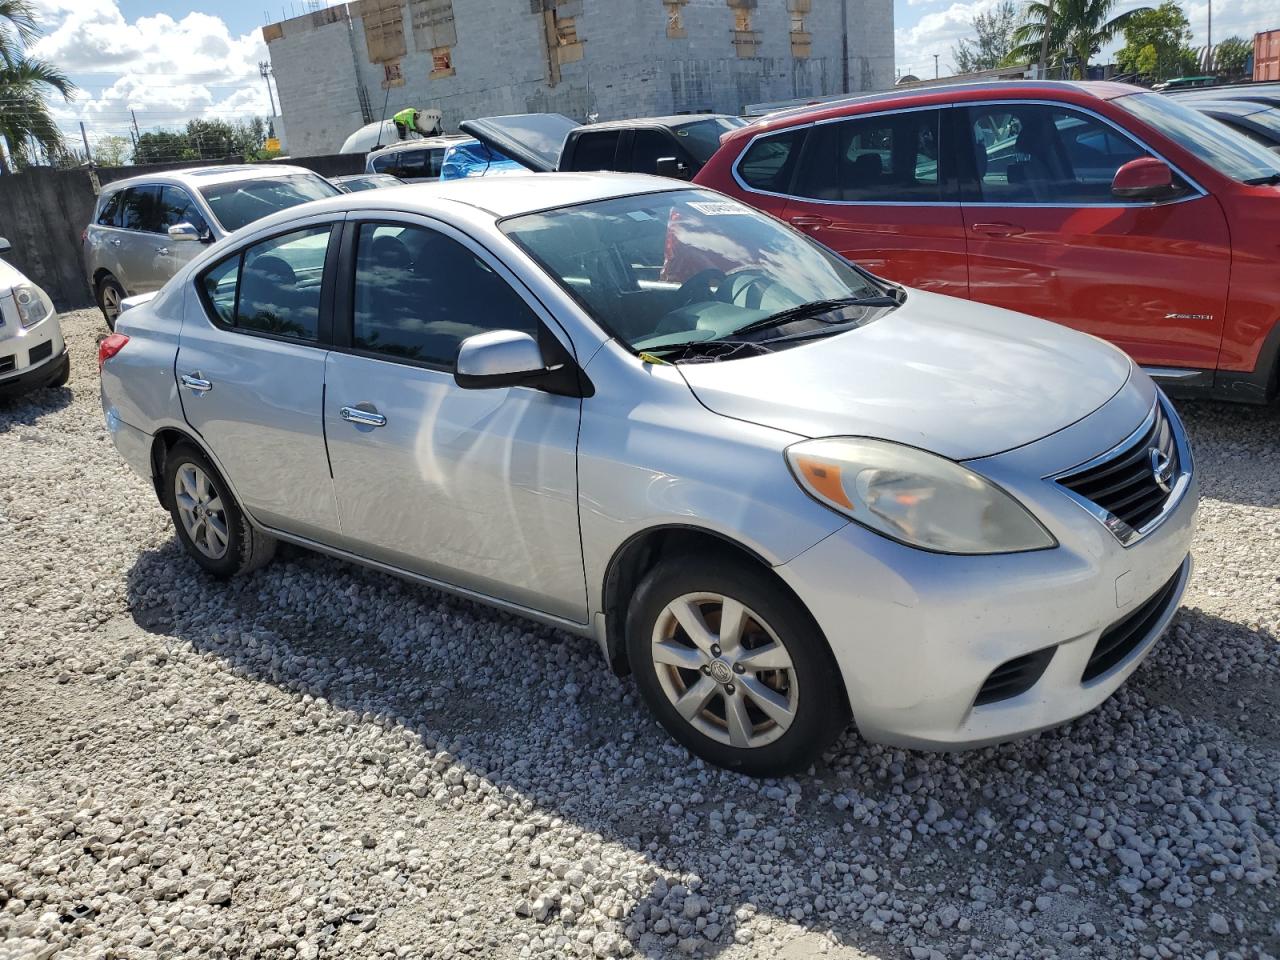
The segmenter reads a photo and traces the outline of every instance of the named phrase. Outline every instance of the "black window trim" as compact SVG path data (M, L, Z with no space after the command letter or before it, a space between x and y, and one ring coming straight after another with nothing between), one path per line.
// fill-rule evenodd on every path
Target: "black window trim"
M312 348L331 349L333 345L334 311L334 297L339 259L339 249L346 233L344 217L305 223L293 223L259 236L254 237L200 271L192 278L207 319L215 328L226 332ZM251 248L289 234L317 228L328 225L330 233L324 261L316 339L312 340L271 333L227 323L220 318L208 295L204 278L233 258L237 259L235 294L233 304L233 317L238 307L245 252Z
M576 347L572 338L547 306L499 256L481 241L450 223L429 214L396 210L364 210L348 213L336 266L338 276L332 299L333 310L330 347L333 351L373 360L437 372L452 378L456 366L398 356L357 347L353 344L356 250L360 228L365 225L412 226L435 231L462 245L480 258L529 308L538 324L538 343L549 362L569 362L579 369L579 377L584 383L587 379L577 363ZM536 385L516 385L523 389L542 389Z
M1100 113L1070 101L1039 98L990 98L851 113L816 121L794 124L762 132L751 138L734 159L730 173L737 186L747 193L812 204L843 206L884 206L951 207L959 206L1058 209L1078 209L1085 206L1091 209L1126 208L1147 208L1191 201L1211 194L1198 181L1136 134ZM1160 201L1119 201L1103 204L1002 203L965 200L933 201L900 201L896 202L829 200L800 197L793 194L759 190L748 185L741 177L738 167L745 154L757 140L794 131L847 120L926 110L953 110L959 108L973 108L997 105L1042 105L1081 112L1105 124L1136 144L1147 153L1169 165L1175 176L1180 178L1192 188L1182 196ZM948 131L944 124L943 133Z

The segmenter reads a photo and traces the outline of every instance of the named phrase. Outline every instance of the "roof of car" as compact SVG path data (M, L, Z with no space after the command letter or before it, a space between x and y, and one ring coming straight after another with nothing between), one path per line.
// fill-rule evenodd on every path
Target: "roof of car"
M124 187L155 183L167 183L199 187L242 180L261 179L313 173L304 167L279 164L235 164L229 165L194 167L168 170L145 174L109 183L103 187L114 191Z
M380 154L411 149L433 148L444 147L464 139L470 139L466 134L449 134L396 142L384 145L372 153Z
M698 121L720 119L736 119L732 114L684 114L653 117L643 117L618 120L604 121L583 125L580 130L593 130L613 128L623 128L649 126L677 127Z
M1003 97L1022 99L1068 96L1073 99L1093 98L1105 100L1148 91L1132 85L1107 81L1048 81L1015 80L935 85L887 91L781 110L767 115L726 135L726 140L754 136L763 130L789 126L874 110Z

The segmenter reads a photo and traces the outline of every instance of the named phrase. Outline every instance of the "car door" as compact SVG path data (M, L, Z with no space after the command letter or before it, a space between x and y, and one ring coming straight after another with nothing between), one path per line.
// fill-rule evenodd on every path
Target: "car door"
M160 211L159 231L163 240L157 251L159 258L158 269L168 280L206 248L203 242L175 240L167 235L169 228L183 223L192 225L201 237L211 237L210 229L197 204L187 190L179 186L166 184L161 186L159 203Z
M945 110L931 108L851 117L817 123L809 131L783 217L848 259L885 278L922 289L955 296L968 296L968 270L964 229L958 202L956 175L943 143Z
M120 271L117 277L130 295L152 292L158 290L168 278L164 271L160 249L166 245L167 238L160 235L160 187L157 183L127 188L121 204L120 228L112 239L115 248Z
M559 169L566 171L599 171L624 169L619 165L617 154L622 131L617 128L593 131L588 128L581 131L570 141L566 140L566 148L561 160Z
M262 524L299 536L326 541L338 535L338 517L324 442L323 405L325 364L331 319L332 289L340 223L328 218L313 218L285 226L221 259L197 276L197 289L187 292L176 369L185 418L203 439L245 508Z
M521 289L514 276L467 237L443 224L412 217L379 213L377 220L349 224L344 273L353 288L338 301L352 307L335 328L336 347L327 359L325 427L345 546L352 552L489 596L581 623L587 618L576 496L576 446L582 400L524 387L466 390L454 383L453 369L459 345L466 337L492 329L514 329L549 338L554 321Z
M631 131L629 159L624 169L631 172L650 174L656 174L658 159L671 158L676 160L678 172L683 179L689 179L699 166L693 157L676 139L668 127L638 127Z
M1110 340L1148 366L1214 369L1222 331L1230 266L1230 243L1225 217L1217 201L1183 177L1183 192L1165 202L1121 200L1111 194L1111 182L1119 166L1153 152L1099 114L1060 103L1022 101L980 104L957 109L967 144L963 208L968 247L972 299L1043 317Z

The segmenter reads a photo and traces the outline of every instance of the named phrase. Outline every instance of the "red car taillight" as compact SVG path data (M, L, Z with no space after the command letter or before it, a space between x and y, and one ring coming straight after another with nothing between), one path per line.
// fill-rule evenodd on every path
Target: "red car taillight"
M119 352L129 341L129 337L119 333L112 333L103 339L99 344L98 357L98 365L100 373L105 362Z

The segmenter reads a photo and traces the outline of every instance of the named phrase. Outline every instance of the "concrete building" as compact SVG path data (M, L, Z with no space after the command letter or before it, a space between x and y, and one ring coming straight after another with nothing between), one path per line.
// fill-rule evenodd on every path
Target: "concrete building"
M356 0L263 27L293 156L333 153L356 128L408 106L440 108L447 131L471 116L558 111L581 121L689 112L740 112L745 104L888 88L894 82L893 0Z

